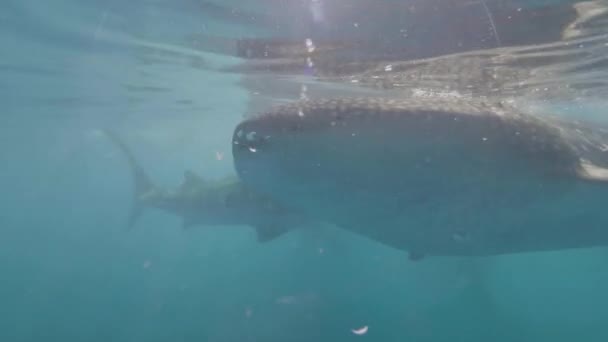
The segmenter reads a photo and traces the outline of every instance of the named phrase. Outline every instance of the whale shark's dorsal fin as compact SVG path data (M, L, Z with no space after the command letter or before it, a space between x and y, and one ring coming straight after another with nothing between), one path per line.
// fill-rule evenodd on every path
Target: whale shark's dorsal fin
M267 242L275 239L279 237L288 231L288 230L281 226L274 224L266 224L264 225L258 225L254 226L256 231L257 241L261 243Z

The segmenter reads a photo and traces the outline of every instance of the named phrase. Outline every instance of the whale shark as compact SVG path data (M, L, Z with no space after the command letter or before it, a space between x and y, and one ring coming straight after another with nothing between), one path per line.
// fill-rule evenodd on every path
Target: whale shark
M222 180L212 181L204 179L190 170L185 171L183 182L174 190L163 189L153 183L132 152L119 135L111 131L104 131L105 135L119 148L128 161L134 183L134 198L128 221L128 228L133 228L144 209L149 208L159 209L182 218L182 227L205 226L248 225L255 229L258 242L265 242L273 240L291 230L315 223L310 219L296 211L291 210L268 197L253 191L236 177L228 177Z
M428 256L483 256L580 248L608 245L608 211L604 205L608 194L608 130L599 125L571 120L542 113L528 113L506 102L467 98L421 98L396 99L380 98L350 98L306 99L276 106L241 121L234 129L232 150L236 171L242 181L256 191L303 212L388 246L409 252L411 260Z

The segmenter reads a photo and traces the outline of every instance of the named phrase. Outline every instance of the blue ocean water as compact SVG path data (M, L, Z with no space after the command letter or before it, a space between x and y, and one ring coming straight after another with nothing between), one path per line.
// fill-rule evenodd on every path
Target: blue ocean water
M293 232L268 244L258 244L250 227L195 227L184 231L177 217L151 210L146 212L132 231L125 228L133 191L128 167L117 149L99 131L104 128L117 128L129 134L127 140L155 182L169 187L177 185L188 168L212 180L233 173L230 157L230 132L247 110L250 94L239 85L240 75L216 72L207 66L230 66L239 62L234 58L203 52L183 43L193 31L228 38L272 32L272 19L261 24L247 16L234 16L209 2L185 1L94 1L58 0L52 2L4 0L0 6L0 101L0 160L0 341L488 341L606 341L608 333L605 322L608 315L608 251L604 248L480 258L433 258L412 264L404 253L332 227ZM601 115L605 105L596 103L588 115ZM264 11L246 3L242 8L257 14ZM351 332L367 325L364 336Z

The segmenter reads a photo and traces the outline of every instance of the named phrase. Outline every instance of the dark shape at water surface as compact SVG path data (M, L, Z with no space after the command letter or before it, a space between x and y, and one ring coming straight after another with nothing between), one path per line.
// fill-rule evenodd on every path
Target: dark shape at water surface
M438 55L505 46L517 46L549 43L561 40L565 29L583 15L577 7L577 3L572 1L547 3L540 6L522 6L521 2L505 1L416 0L394 2L369 0L356 2L330 2L313 4L297 1L283 1L280 6L268 4L267 18L257 20L259 24L273 22L277 33L271 37L252 37L238 40L232 53L240 57L265 59L280 58L292 58L302 56L305 40L310 38L318 47L327 45L329 41L342 43L340 56L361 59L402 60L433 57ZM284 12L272 13L278 8L285 8ZM240 13L238 9L226 10L225 12ZM319 10L323 15L315 15ZM247 17L256 17L253 13Z
M558 42L564 39L564 33L575 23L581 23L585 15L572 2L551 4L540 7L522 7L508 2L478 1L438 1L381 2L366 2L349 6L350 13L336 13L341 5L335 4L325 11L332 14L326 21L332 23L330 30L317 27L307 34L305 30L297 30L303 35L277 37L244 39L237 41L236 55L247 58L271 59L305 57L302 53L307 39L320 46L326 46L329 40L333 40L333 49L326 49L324 54L315 54L315 63L321 65L327 64L327 60L341 58L345 62L410 60L483 49L514 46L525 46ZM259 69L264 62L250 65Z
M153 184L130 150L117 134L109 131L105 134L117 145L127 158L130 166L135 187L133 203L128 223L129 227L133 227L145 208L153 208L160 209L183 218L183 227L187 228L200 225L205 226L248 225L255 228L258 241L263 242L272 240L295 228L312 222L300 214L287 209L267 196L260 195L252 191L244 184L237 179L226 179L222 181L206 181L191 171L184 172L184 181L175 191L168 191Z
M535 99L568 99L591 96L602 97L606 92L606 57L608 53L608 39L605 35L608 22L608 9L604 1L576 2L572 1L549 3L542 6L526 7L509 2L415 1L408 4L402 13L406 21L390 15L383 18L385 31L372 31L376 34L344 34L329 44L328 38L307 40L302 37L297 40L266 38L242 40L245 49L237 49L238 55L249 59L239 65L228 67L223 70L247 74L254 79L261 75L302 76L328 83L346 83L369 88L397 90L407 95L421 88L479 96L514 96ZM365 17L393 12L377 9L404 6L401 2L371 6ZM382 40L401 25L406 38ZM265 88L255 88L256 80L246 82L245 86L254 93L266 93ZM318 48L307 50L307 44Z
M528 114L506 104L461 99L431 98L397 100L350 98L298 102L277 107L241 122L233 132L233 153L236 169L242 181L253 189L320 220L328 221L389 246L409 251L414 260L422 255L478 256L608 245L608 213L605 209L605 200L608 196L608 130L575 122L566 122L553 117Z

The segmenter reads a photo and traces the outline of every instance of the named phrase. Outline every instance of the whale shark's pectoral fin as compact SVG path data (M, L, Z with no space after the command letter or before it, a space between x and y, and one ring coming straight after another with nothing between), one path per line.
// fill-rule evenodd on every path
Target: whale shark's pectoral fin
M254 226L256 233L257 237L257 241L261 243L270 241L275 239L289 231L282 226L275 224L267 224L265 225L258 225Z
M608 182L608 168L601 167L596 165L585 159L581 159L580 163L580 167L578 171L578 175L585 180L603 182Z

